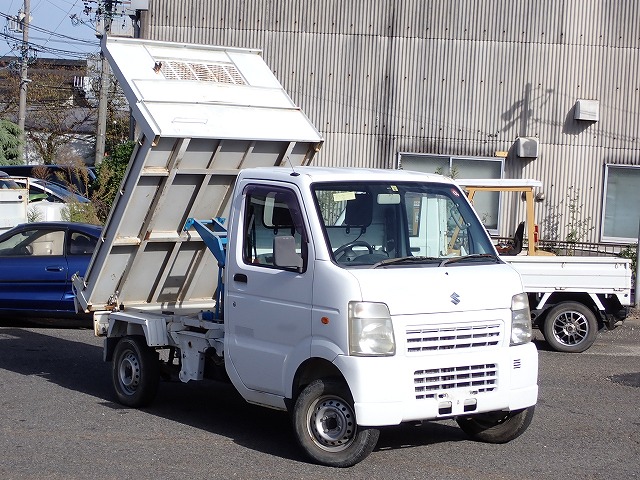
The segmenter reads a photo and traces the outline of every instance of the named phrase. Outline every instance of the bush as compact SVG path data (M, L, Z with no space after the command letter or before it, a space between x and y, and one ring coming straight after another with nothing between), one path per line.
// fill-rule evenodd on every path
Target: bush
M62 211L62 220L65 221L85 223L100 225L103 223L98 216L96 207L93 202L91 203L83 203L76 200L68 200Z
M96 179L91 185L87 176L86 167L82 168L78 165L72 165L70 161L65 162L66 166L72 169L88 186L85 191L80 191L74 186L63 180L69 190L89 198L90 203L84 203L71 199L63 209L62 216L65 221L88 223L99 225L104 224L109 214L114 200L120 189L120 185L135 145L135 142L126 142L115 147L112 155L106 157L96 170Z
M95 204L97 215L101 222L105 221L111 209L112 204L119 192L120 186L135 146L135 142L130 141L118 145L113 148L111 155L107 156L98 167L96 172L97 176L91 197L92 203Z
M629 245L622 250L621 250L618 256L622 258L632 259L632 272L635 273L637 268L637 245Z
M7 165L18 165L22 163L22 159L19 156L19 148L22 142L20 138L21 130L19 126L7 120L0 119L0 166Z

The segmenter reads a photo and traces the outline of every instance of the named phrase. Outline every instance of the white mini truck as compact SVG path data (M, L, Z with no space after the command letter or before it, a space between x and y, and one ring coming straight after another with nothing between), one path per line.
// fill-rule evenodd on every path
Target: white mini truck
M631 302L632 271L631 260L617 257L603 257L572 255L557 256L538 248L534 209L534 189L542 186L542 182L531 179L457 179L456 183L468 193L468 199L473 203L476 194L490 192L506 194L519 194L523 199L524 220L518 228L520 235L515 235L512 244L502 252L503 260L513 266L520 275L529 300L533 325L539 328L550 347L557 351L569 353L580 353L590 348L596 340L598 331L605 326L612 330L616 323L626 318ZM523 235L526 230L527 248L523 248Z
M78 308L94 314L95 333L105 337L104 358L113 363L112 378L117 398L122 404L138 408L153 401L161 377L174 376L185 382L208 378L229 380L247 402L291 412L297 440L312 462L345 468L361 461L375 448L380 427L409 422L454 418L468 436L483 441L503 444L522 434L531 422L537 397L537 351L532 342L529 308L519 275L499 258L476 214L457 185L441 176L401 171L307 167L322 138L283 92L256 51L109 38L105 48L143 132L100 242L84 278L74 278ZM243 84L179 78L162 70L183 61L182 72L230 69ZM169 99L158 92L178 92ZM457 242L449 246L455 229Z

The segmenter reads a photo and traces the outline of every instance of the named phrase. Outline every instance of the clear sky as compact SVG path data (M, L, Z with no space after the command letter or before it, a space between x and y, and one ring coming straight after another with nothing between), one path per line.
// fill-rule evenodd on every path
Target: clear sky
M29 32L29 42L31 47L37 51L37 57L46 58L82 59L89 54L100 52L99 41L95 34L95 12L97 5L95 1L71 0L30 0L31 18ZM24 0L0 0L0 57L20 55L19 44L22 40L22 33L16 33L9 30L7 21L7 17L15 17L24 5ZM86 4L93 9L90 15L84 14ZM69 17L75 14L74 21Z

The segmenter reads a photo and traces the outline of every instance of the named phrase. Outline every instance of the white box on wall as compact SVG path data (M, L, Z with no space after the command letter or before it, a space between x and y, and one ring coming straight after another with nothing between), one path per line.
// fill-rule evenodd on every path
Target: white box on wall
M574 119L577 120L590 121L595 122L599 121L599 100L592 100L578 99L576 102L574 112Z
M529 158L538 158L538 149L539 143L538 138L534 137L518 137L516 144L516 153L518 157Z

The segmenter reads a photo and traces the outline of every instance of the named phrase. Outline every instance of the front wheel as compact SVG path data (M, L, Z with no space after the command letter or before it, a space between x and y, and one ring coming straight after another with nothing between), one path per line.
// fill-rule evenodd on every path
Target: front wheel
M155 397L159 384L160 372L158 355L156 351L146 345L145 337L139 336L127 336L118 341L114 351L112 369L112 380L118 401L122 404L131 407L142 407L148 405Z
M594 313L587 307L581 303L573 302L563 302L551 308L546 316L543 328L543 334L547 342L554 350L562 352L577 353L587 350L595 341L597 335L598 323Z
M375 428L357 426L351 394L344 383L319 378L307 386L300 394L295 403L293 411L293 420L295 432L298 442L309 457L316 462L323 465L335 467L350 467L360 462L370 454L378 441L379 430Z
M457 417L456 421L462 430L473 439L488 443L506 443L520 436L529 426L533 418L535 405L522 410L509 412L499 411L486 413L468 417Z

